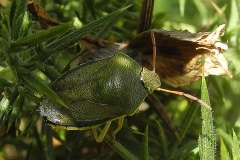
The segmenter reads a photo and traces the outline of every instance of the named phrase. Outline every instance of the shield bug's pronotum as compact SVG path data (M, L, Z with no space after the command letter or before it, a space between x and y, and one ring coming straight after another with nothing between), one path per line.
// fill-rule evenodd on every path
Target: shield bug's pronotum
M58 127L69 129L80 129L78 130L92 129L97 142L101 142L105 136L113 120L118 120L118 127L112 133L113 137L121 129L125 117L135 114L138 109L139 105L143 102L147 95L153 93L154 90L163 90L160 87L160 80L154 69L151 71L143 67L134 60L122 52L118 52L102 59L82 64L75 68L68 71L57 79L56 81L52 83L51 87L61 98L66 103L67 107L62 106L56 103L46 96L41 103L40 110L41 115L46 119L48 123ZM185 93L172 91L164 90L170 92L188 97L199 102L204 105L210 108L209 106L200 100ZM156 46L153 32L152 31L153 51L153 62L155 62L156 52ZM105 126L99 136L97 133L96 127L105 124Z

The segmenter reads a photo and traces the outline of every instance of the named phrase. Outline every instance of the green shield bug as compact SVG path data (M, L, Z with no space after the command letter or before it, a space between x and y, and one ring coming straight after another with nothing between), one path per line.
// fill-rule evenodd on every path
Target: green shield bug
M118 120L118 127L113 132L113 137L122 128L124 117L133 115L138 109L139 105L143 102L147 95L153 93L154 90L163 90L160 88L160 80L158 76L155 72L155 70L151 71L143 67L134 60L122 52L118 52L110 56L94 61L79 65L78 67L68 71L53 82L51 87L60 97L65 103L67 107L62 106L56 103L46 96L41 103L40 108L40 113L49 124L68 129L80 129L78 130L92 129L97 142L101 142L105 136L113 120ZM165 90L163 91L171 92L185 96L197 101L207 106L204 102L190 95L180 92ZM96 127L105 123L105 126L100 135L97 134ZM155 39L152 31L152 38L154 50L153 62L155 62L156 51L155 50Z
M134 114L149 92L152 93L156 88L160 86L160 81L157 75L153 72L142 67L135 61L123 53L120 52L100 60L78 66L78 67L67 72L53 83L51 87L62 99L68 107L67 108L55 103L50 99L46 97L41 104L40 110L42 116L55 125L66 126L68 129L73 128L85 129L94 128L100 124L106 123L106 128L102 135L96 138L97 141L101 141L112 121L119 119L119 127L121 127L124 117L129 116ZM155 83L151 83L147 86L143 86L145 77L140 78L142 72L144 77L146 75L153 78Z

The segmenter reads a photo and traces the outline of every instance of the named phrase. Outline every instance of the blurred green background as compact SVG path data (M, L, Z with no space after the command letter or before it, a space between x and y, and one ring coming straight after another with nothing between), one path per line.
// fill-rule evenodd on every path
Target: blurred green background
M23 159L63 159L123 159L123 153L129 155L124 159L130 159L132 153L141 160L144 136L138 132L144 133L148 124L148 151L149 159L199 159L197 146L198 144L198 137L201 133L202 127L202 122L200 108L189 100L183 97L162 93L155 93L159 97L172 121L173 125L179 130L179 129L189 107L198 107L198 108L183 140L178 144L176 148L171 150L171 145L173 141L177 141L158 115L153 107L150 106L147 110L142 111L126 120L122 130L117 134L117 140L121 145L114 148L110 142L96 143L91 131L77 131L53 130L48 126L42 124L42 119L39 115L38 110L38 104L27 100L24 101L23 108L14 124L8 132L5 125L0 127L0 159L18 160ZM226 24L226 29L225 34L220 41L227 43L230 48L223 53L227 57L229 64L229 69L234 78L230 78L223 76L211 76L207 77L207 81L210 99L213 110L214 123L218 139L217 146L216 159L234 159L231 155L232 130L233 128L238 139L238 146L240 137L240 73L239 36L240 0L170 0L166 1L162 0L155 0L152 23L151 28L170 30L187 30L191 32L212 31L221 24ZM136 0L36 0L54 20L61 22L67 22L75 18L75 25L82 27L95 20L129 4L134 4L113 24L109 24L92 33L110 41L120 43L126 43L136 36L138 27L142 1ZM49 60L56 70L61 71L74 56L83 50L80 46L75 46L57 53L53 56ZM10 68L1 63L5 60L0 58L0 77L12 82L16 81L15 80ZM175 89L186 91L196 95L200 90L201 81L200 80L188 86ZM8 15L11 2L7 1L1 0L1 15ZM34 32L44 29L37 22L33 22L31 28ZM161 141L160 127L156 124L156 119L161 123L166 142ZM30 21L33 21L31 14L29 14ZM36 72L37 75L42 76L40 72ZM122 146L124 151L120 151ZM165 154L167 149L169 154ZM135 131L131 128L138 129Z

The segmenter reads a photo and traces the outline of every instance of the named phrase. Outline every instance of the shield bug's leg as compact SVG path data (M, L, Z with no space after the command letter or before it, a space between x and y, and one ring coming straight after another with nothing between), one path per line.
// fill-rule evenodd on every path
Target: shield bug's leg
M95 138L97 142L102 142L111 124L112 120L108 120L110 121L107 121L106 125L105 125L103 130L101 131L100 135L97 134L97 130L96 127L92 127L93 133ZM120 130L121 130L124 120L124 117L126 116L121 116L118 120L118 127L113 131L112 136L115 142L115 136L119 131Z
M118 127L113 131L112 135L115 140L115 135L117 134L119 130L121 130L124 120L124 117L126 116L123 116L119 118L118 121Z
M157 90L167 92L179 95L184 96L195 101L196 101L210 110L212 110L212 108L207 104L203 101L199 99L198 98L193 96L189 94L183 93L185 92L175 91L170 90L159 88L155 89Z
M92 128L94 136L97 142L102 142L111 124L112 120L108 120L110 121L107 121L106 125L104 127L99 136L98 136L96 127L94 127Z
M113 142L113 146L115 146L116 139L115 135L121 130L124 120L124 117L126 116L121 116L120 118L119 116L118 123L118 127L112 132Z

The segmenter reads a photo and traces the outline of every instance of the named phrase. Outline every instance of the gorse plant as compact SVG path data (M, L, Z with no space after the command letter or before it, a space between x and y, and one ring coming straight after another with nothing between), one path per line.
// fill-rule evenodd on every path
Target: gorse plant
M122 129L117 133L115 143L111 135L111 128L102 143L96 143L92 132L88 130L84 131L60 129L54 129L47 125L39 113L39 106L45 96L52 101L64 107L68 107L55 91L50 87L52 83L72 66L86 50L78 42L89 39L83 37L90 33L96 36L105 38L112 42L125 42L136 36L137 32L141 32L141 27L137 27L141 9L141 2L137 1L103 0L60 1L38 2L51 17L45 18L34 14L29 6L32 2L25 0L14 0L6 6L1 6L0 29L0 132L0 157L4 159L114 159L230 159L240 159L239 137L240 110L237 105L240 92L238 83L240 79L238 68L240 58L238 54L239 45L239 2L235 0L214 2L205 4L200 1L193 1L189 2L183 1L155 1L153 10L152 21L139 23L147 23L147 27L170 30L177 29L186 29L192 32L203 31L212 31L221 24L226 24L226 34L221 38L223 42L228 42L229 50L223 53L228 58L233 79L211 76L186 87L177 89L194 93L200 91L202 100L212 106L212 111L202 107L196 102L189 103L185 98L155 91L153 96L147 97L145 105L141 105L139 113L125 119ZM100 39L97 45L101 47L111 43ZM118 126L114 121L112 125L113 130ZM96 127L97 132L102 131L103 127ZM49 26L49 19L56 24ZM171 114L171 119L165 113ZM90 46L90 49L99 49Z
M56 75L56 70L51 74L52 69L48 70L50 67L41 64L54 53L72 45L81 39L85 35L95 29L99 28L103 24L114 18L124 10L127 8L121 9L107 16L102 18L97 21L93 22L79 30L70 30L72 26L72 22L66 23L48 30L36 33L37 34L31 34L30 28L26 28L30 25L26 11L27 1L14 1L11 8L10 15L13 15L8 19L3 17L3 22L6 21L2 25L5 32L11 36L6 39L2 39L3 42L2 55L4 59L3 63L10 68L13 74L16 84L12 84L3 79L2 81L3 85L3 89L6 86L11 86L10 88L6 88L5 91L9 89L9 93L6 92L5 99L3 103L6 107L3 111L7 113L3 115L2 122L3 124L8 115L7 112L11 111L10 107L13 105L17 97L24 95L20 95L21 91L18 88L22 87L23 92L29 93L33 99L29 99L36 103L40 103L37 100L36 102L37 96L31 93L35 91L46 95L52 99L58 104L65 105L55 92L45 84L46 83L42 80L31 71L37 68L40 68L47 71L50 71L49 75ZM25 84L34 89L34 91L26 90ZM38 46L41 49L37 50L32 47ZM47 41L51 39L50 43ZM12 95L16 95L13 98ZM8 97L10 95L12 99ZM40 56L43 55L43 58Z

